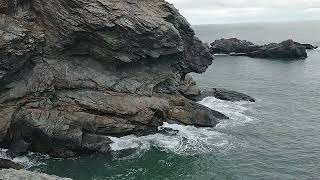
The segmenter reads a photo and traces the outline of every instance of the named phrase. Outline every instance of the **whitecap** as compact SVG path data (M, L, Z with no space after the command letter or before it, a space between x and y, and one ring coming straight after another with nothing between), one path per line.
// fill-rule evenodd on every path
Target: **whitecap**
M231 119L225 120L223 121L218 124L216 128L229 128L237 126L246 125L244 124L252 122L255 120L252 116L246 115L246 112L248 112L249 108L247 105L252 104L251 102L243 101L237 102L233 102L221 100L214 97L207 97L200 101L199 103L209 108L220 112L228 116Z
M109 137L113 142L111 145L111 151L120 151L130 149L136 149L136 151L128 157L134 158L139 156L154 147L162 151L182 155L191 155L207 153L216 151L221 152L227 151L242 143L226 133L219 132L219 130L245 124L253 121L253 118L245 114L249 108L245 106L251 103L247 102L230 102L217 99L213 97L208 97L199 102L199 103L212 109L223 113L230 117L230 119L223 121L215 128L199 128L192 126L165 123L158 129L167 128L178 131L176 134L161 134L159 133L151 135L139 137L132 135L118 138L116 137Z
M169 128L174 130L178 130L178 133L174 135L167 135L158 133L151 135L139 137L131 135L132 136L119 137L121 138L109 137L113 142L111 145L111 149L114 151L118 151L127 149L131 149L135 148L140 149L139 152L142 153L148 150L152 147L154 147L162 151L171 152L182 155L191 155L198 154L207 153L230 144L227 135L216 131L213 131L212 128L197 128L193 126L187 126L175 124L164 123L159 129L164 128Z

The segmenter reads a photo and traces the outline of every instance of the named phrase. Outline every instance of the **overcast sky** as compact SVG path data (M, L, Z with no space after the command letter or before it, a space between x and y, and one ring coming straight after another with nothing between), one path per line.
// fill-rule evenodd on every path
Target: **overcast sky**
M290 21L313 20L320 20L320 0L166 0L173 3L188 20L192 24L215 24L234 23L249 22L282 21Z

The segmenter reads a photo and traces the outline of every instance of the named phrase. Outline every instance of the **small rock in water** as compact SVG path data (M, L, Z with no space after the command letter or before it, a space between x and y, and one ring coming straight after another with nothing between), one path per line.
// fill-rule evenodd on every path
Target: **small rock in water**
M179 130L175 130L171 128L165 127L161 127L158 132L165 135L175 135L179 133Z
M233 101L231 102L240 101L244 101L255 102L255 99L252 97L243 93L238 92L221 88L214 88L210 89L207 89L202 91L200 96L197 97L197 100L200 101L206 97L207 97L211 96L221 100L228 101Z

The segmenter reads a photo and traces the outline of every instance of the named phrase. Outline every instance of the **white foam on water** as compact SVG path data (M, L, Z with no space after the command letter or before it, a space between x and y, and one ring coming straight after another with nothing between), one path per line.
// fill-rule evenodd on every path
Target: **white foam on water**
M227 128L244 125L247 123L253 122L254 120L255 119L245 114L249 109L249 108L245 106L253 103L245 101L237 102L224 101L213 97L207 97L200 101L199 103L209 108L220 112L228 116L230 119L222 121L218 124L216 128Z
M140 137L134 136L132 135L119 138L110 137L113 142L115 142L111 144L111 149L114 151L118 151L128 149L132 149L137 148L140 153L144 152L148 150L152 147L155 147L162 151L169 152L173 152L177 154L184 155L189 155L200 154L210 152L217 148L228 147L225 145L230 145L230 141L228 140L227 135L216 131L213 131L212 128L198 128L191 126L187 126L174 124L164 123L165 124L158 129L164 128L168 128L180 131L173 135L157 134Z
M27 156L20 156L13 159L11 160L14 162L21 164L26 168L24 169L29 169L29 168L38 166L45 165L44 161L42 160L50 158L48 157L50 156L41 154L37 153L34 153L30 152Z
M192 155L212 152L218 150L219 152L229 150L233 148L235 143L239 144L235 138L225 133L219 132L219 129L223 129L229 127L233 127L245 124L253 121L254 119L244 113L248 111L248 107L244 107L250 102L230 102L217 99L213 97L208 97L199 102L199 103L212 109L223 113L230 117L230 119L223 121L215 128L199 128L192 126L165 123L158 129L167 128L179 131L175 134L157 134L140 137L132 135L118 138L114 137L109 137L113 142L111 145L111 150L118 151L129 149L138 149L131 157L136 157L147 151L152 147L154 147L162 151L171 152L182 155Z
M46 164L38 160L42 159L48 159L49 157L49 156L36 153L30 153L26 156L21 156L14 158L13 159L8 156L7 157L6 151L7 153L7 149L0 149L0 158L12 160L12 161L20 164L24 166L26 168L24 169L29 169L29 168L42 165Z

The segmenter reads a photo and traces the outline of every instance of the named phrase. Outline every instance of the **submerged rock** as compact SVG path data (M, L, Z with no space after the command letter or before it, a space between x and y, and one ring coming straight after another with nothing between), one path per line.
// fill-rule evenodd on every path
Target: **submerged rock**
M214 97L221 100L230 101L234 102L237 101L244 101L255 102L255 99L252 97L243 93L238 92L221 88L211 88L213 89L208 89L201 91L201 95L197 97L197 101L200 101L206 97Z
M301 44L292 40L287 40L280 43L273 43L261 46L256 45L251 42L234 38L224 39L217 40L211 44L211 48L210 49L211 53L216 54L225 53L223 54L228 54L232 56L247 56L255 58L259 58L276 59L280 58L289 59L297 59L306 58L307 54L306 49L314 49L317 48L309 44Z
M191 86L184 84L186 75L191 72L202 73L211 65L213 59L207 46L197 39L189 24L172 5L162 0L117 0L113 1L103 0L89 2L84 0L34 0L30 1L6 1L0 4L0 90L0 147L7 147L12 157L25 153L29 150L49 154L55 157L68 157L86 153L108 153L110 141L107 136L122 136L132 134L141 135L154 133L163 122L170 121L191 125L211 127L216 125L220 119L228 118L220 113L209 109L186 98L181 92L191 95L198 93L196 85Z
M171 136L176 135L179 133L179 130L175 130L171 128L163 127L161 128L160 128L158 132L162 134Z
M46 174L33 172L23 170L5 169L4 170L0 170L0 179L3 180L40 180L72 180L68 178L63 178L56 176L51 176Z

